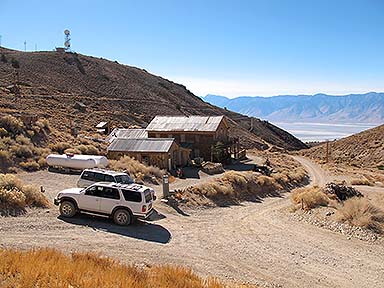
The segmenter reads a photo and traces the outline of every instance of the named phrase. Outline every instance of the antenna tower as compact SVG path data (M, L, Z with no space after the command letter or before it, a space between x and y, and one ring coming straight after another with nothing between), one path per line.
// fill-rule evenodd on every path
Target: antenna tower
M71 40L70 36L70 32L67 28L65 31L64 29L65 38L64 47L65 45L65 50L67 51L71 51L70 45L71 47L70 40Z

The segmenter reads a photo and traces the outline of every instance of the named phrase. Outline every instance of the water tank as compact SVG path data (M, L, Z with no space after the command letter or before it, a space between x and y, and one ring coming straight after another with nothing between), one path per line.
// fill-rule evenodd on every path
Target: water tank
M105 168L108 164L108 160L105 156L91 155L83 155L67 154L61 155L55 154L51 154L46 157L47 165L55 167L62 167L80 170L92 168Z

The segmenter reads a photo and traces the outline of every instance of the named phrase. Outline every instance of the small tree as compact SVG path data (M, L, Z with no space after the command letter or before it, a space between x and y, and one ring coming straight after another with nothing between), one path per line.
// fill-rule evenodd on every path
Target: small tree
M20 65L18 60L14 59L11 60L12 67L17 69L20 68Z
M3 54L1 54L1 62L6 63L8 62L6 56Z
M217 142L211 147L212 159L215 162L220 162L220 163L224 162L227 158L228 157L225 145L221 142Z

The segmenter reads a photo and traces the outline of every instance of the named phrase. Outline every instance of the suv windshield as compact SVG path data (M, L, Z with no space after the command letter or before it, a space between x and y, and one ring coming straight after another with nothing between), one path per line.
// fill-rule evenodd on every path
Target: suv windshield
M119 183L126 184L130 184L134 183L134 182L130 176L126 175L117 175L119 176L115 176L116 182Z

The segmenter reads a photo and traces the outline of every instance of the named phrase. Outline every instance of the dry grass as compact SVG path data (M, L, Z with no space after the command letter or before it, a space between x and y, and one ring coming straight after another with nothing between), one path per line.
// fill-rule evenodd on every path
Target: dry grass
M152 166L148 166L128 156L124 156L118 160L109 160L109 166L112 170L121 171L128 171L131 176L136 180L143 181L153 181L151 180L154 176L158 180L162 179L163 175L167 172L156 167Z
M262 175L258 173L250 171L227 171L219 178L197 185L185 188L175 194L177 199L182 199L186 200L188 206L223 206L237 204L242 201L259 201L262 196L275 195L284 190L286 191L303 184L307 182L307 176L306 172L301 165L289 156L270 153L265 156L264 152L263 156L268 157L271 166L274 172L269 176Z
M49 207L49 201L42 192L36 187L32 185L25 185L18 178L13 175L9 174L0 174L0 215L16 215L24 211L25 207Z
M49 249L41 249L37 250L24 251L10 250L0 250L0 287L38 287L42 288L49 287L77 287L88 288L101 287L164 288L168 287L181 288L221 288L225 287L215 279L203 279L194 274L191 270L179 267L163 266L141 269L131 266L123 265L114 260L89 253L73 253L69 256L57 251Z
M339 221L346 222L354 226L364 227L365 228L370 229L376 232L383 232L384 226L384 211L377 207L371 204L367 199L354 197L345 201L342 205L338 207L337 212L337 218Z
M302 205L305 210L309 210L320 206L328 206L328 205L331 201L321 188L320 188L316 186L315 187L311 187L307 188L307 187L295 189L291 194L291 201L296 205Z
M351 180L351 185L361 185L374 186L374 183L365 177L363 175L362 177L356 178Z

